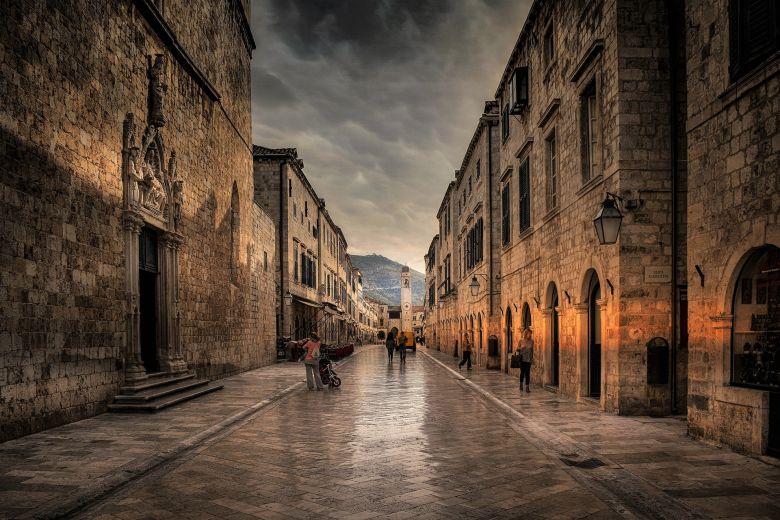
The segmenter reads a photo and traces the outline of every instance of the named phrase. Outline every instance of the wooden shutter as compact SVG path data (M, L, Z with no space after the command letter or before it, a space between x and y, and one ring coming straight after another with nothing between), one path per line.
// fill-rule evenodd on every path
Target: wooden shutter
M522 231L530 227L530 185L529 160L526 158L520 166L520 229Z

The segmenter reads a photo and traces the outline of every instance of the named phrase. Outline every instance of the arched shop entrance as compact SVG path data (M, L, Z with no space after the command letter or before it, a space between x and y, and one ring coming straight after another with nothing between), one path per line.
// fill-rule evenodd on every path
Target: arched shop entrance
M769 392L769 406L767 454L780 457L780 249L772 244L753 251L742 268L733 294L732 307L733 322L731 344L731 384Z

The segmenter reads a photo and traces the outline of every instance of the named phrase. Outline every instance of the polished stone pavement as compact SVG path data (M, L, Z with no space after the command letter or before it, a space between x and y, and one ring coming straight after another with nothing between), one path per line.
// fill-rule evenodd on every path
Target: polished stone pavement
M596 408L535 387L529 395L518 393L516 379L492 370L457 371L455 359L424 348L408 357L406 367L388 366L382 347L368 347L337 369L344 382L340 389L309 393L300 383L302 368L294 363L265 368L226 380L226 390L153 416L106 415L0 445L0 517L34 517L52 503L78 493L95 480L107 479L147 460L208 428L214 432L154 466L147 464L142 476L79 512L79 517L104 519L185 518L780 518L780 467L686 438L684 420L620 417L599 413ZM256 409L219 429L214 427L251 406ZM286 389L286 395L269 403L267 398Z

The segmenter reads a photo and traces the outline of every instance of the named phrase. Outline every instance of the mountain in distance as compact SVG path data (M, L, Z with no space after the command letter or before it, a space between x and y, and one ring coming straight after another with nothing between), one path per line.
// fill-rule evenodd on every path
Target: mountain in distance
M400 305L400 276L403 265L381 255L371 254L369 255L350 255L352 264L360 270L362 275L364 296L387 305ZM423 305L425 290L425 275L415 270L410 268L412 291L412 305Z

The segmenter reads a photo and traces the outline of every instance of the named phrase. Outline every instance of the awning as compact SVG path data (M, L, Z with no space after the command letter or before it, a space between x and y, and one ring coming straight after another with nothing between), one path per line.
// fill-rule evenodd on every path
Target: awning
M321 308L323 306L320 303L312 300L295 295L291 295L293 296L293 300L304 305L305 305L317 308Z

